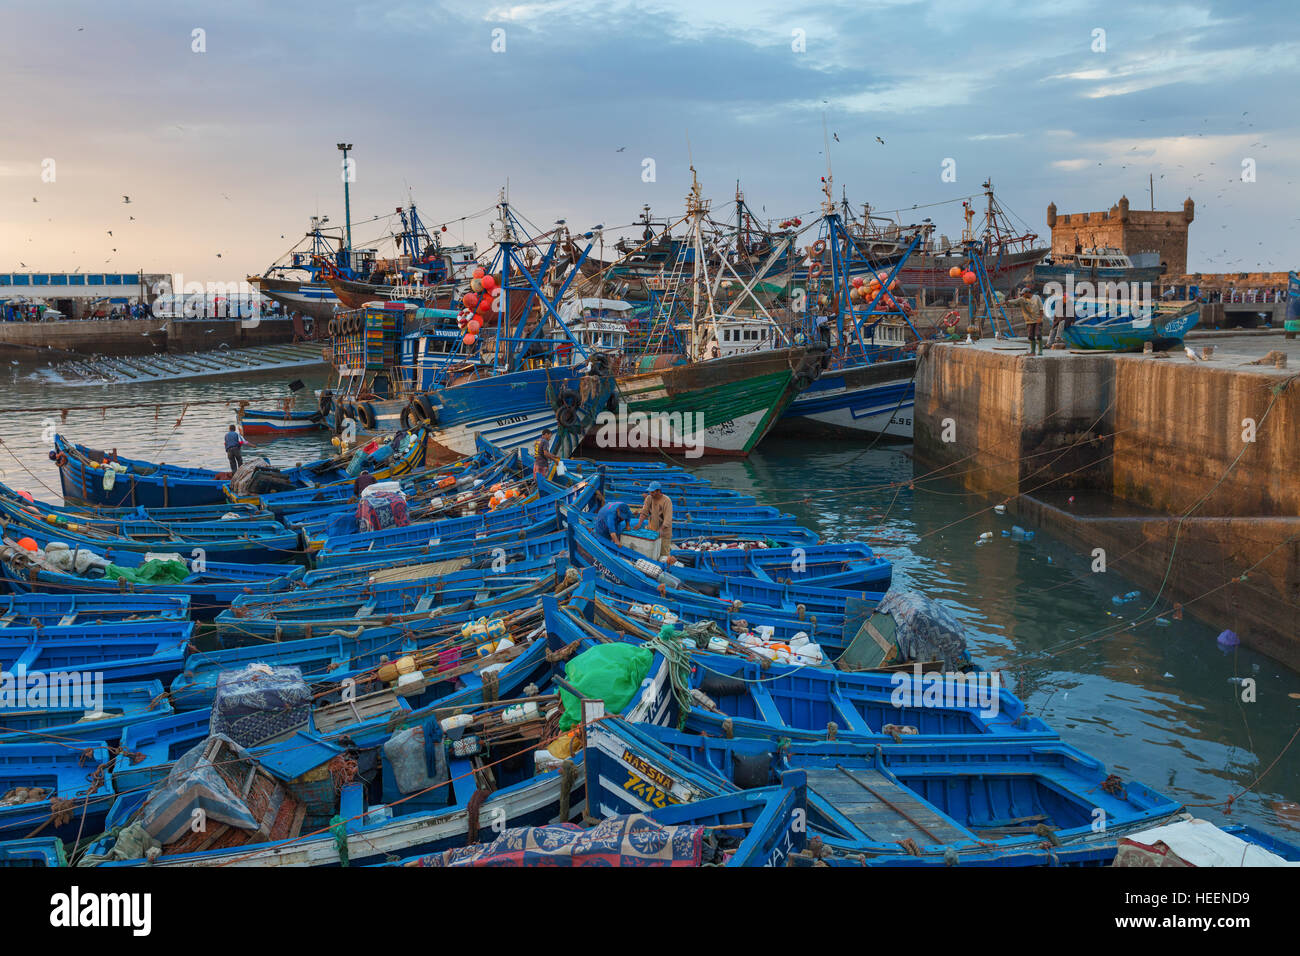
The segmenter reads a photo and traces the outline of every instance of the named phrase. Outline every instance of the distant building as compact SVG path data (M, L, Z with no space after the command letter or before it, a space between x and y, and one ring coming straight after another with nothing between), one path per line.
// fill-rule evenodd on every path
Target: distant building
M1051 230L1051 256L1074 253L1078 249L1109 247L1116 248L1131 256L1146 252L1156 252L1168 275L1178 275L1187 273L1188 231L1194 216L1194 204L1191 198L1186 199L1181 211L1155 211L1131 209L1127 197L1122 197L1108 212L1090 212L1059 215L1054 202L1047 207L1047 224Z
M50 273L16 272L0 274L0 303L14 305L41 303L60 312L68 318L83 318L97 313L105 314L115 309L152 301L160 282L170 286L171 276L165 274L127 273Z

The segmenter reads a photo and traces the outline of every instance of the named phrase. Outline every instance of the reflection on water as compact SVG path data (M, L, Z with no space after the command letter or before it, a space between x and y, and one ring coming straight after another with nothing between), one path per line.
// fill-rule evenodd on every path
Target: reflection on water
M990 510L991 503L948 482L920 481L912 489L913 466L905 447L770 440L750 459L690 465L718 485L738 489L795 516L829 540L865 540L895 563L895 581L945 600L973 632L975 657L987 668L1008 668L1017 693L1069 743L1095 756L1124 778L1139 780L1191 804L1222 801L1246 788L1280 753L1298 727L1300 676L1244 648L1226 655L1217 648L1213 631L1189 617L1163 627L1153 622L1123 629L1151 600L1116 606L1110 600L1136 588L1115 573L1091 574L1087 560L1042 533L1027 542L1002 537L1013 521ZM137 457L210 467L226 467L221 435L233 418L234 401L247 398L256 406L277 407L291 378L301 377L310 388L324 384L324 374L265 373L230 379L63 389L29 379L30 366L0 368L0 468L5 482L47 498L57 498L58 481L41 431L48 422L72 439ZM1276 806L1300 799L1300 747L1279 759L1262 782L1236 802L1232 819L1297 837ZM276 465L318 458L329 446L324 432L256 446ZM1257 681L1257 703L1242 703L1236 677ZM69 408L66 423L59 415L24 411L40 407ZM1199 815L1224 821L1218 809L1194 808ZM209 402L217 404L157 407L159 402ZM984 531L994 538L976 545Z
M1015 691L1069 743L1099 758L1124 779L1137 779L1189 804L1220 802L1247 787L1284 750L1300 722L1300 675L1248 649L1219 650L1215 631L1188 616L1164 626L1152 621L1127 630L1125 622L1143 614L1153 595L1118 606L1110 600L1137 587L1114 572L1092 574L1089 560L1040 531L1028 542L1001 536L1015 521L990 509L993 502L945 481L915 481L909 446L853 447L836 443L768 440L751 459L694 466L716 484L740 490L795 516L829 540L865 540L894 563L896 582L944 600L973 633L975 658L986 668L1009 668ZM1245 822L1296 838L1300 827L1286 803L1300 800L1300 746L1284 755L1252 792L1236 801L1230 819L1217 808L1193 808L1194 812L1215 821ZM1242 677L1256 680L1256 703L1240 701ZM1075 500L1092 513L1106 513L1104 502ZM994 538L976 545L984 531Z

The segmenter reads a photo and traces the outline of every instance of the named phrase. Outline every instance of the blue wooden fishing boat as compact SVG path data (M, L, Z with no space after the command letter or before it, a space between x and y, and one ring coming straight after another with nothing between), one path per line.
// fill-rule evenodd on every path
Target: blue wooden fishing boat
M303 588L361 587L386 581L412 580L457 572L464 569L497 566L510 573L518 566L548 561L556 556L569 554L567 533L556 529L558 523L551 521L549 530L530 533L526 536L508 533L462 542L449 542L437 545L435 554L398 557L379 557L363 562L326 566L304 572L302 579Z
M1200 304L1193 303L1170 315L1163 315L1153 307L1145 315L1126 311L1116 314L1102 313L1076 319L1062 331L1062 337L1070 345L1078 349L1121 351L1141 351L1146 343L1150 342L1155 350L1163 350L1180 345L1186 333L1198 324L1200 313Z
M161 507L127 506L113 507L72 503L54 504L15 490L0 482L0 499L20 507L30 507L42 515L61 515L73 521L89 517L105 519L152 521L164 525L179 524L183 526L190 522L229 520L232 515L242 519L258 520L274 517L271 513L249 504L229 502L185 507Z
M84 741L72 746L62 743L13 743L0 746L0 794L13 795L11 799L18 799L20 790L25 791L27 800L0 805L0 840L19 839L40 836L73 839L79 834L91 836L99 832L112 800L111 776L108 771L109 751L104 741Z
M902 744L802 743L720 739L609 718L585 724L589 809L599 815L644 812L656 804L681 803L770 784L772 779L795 769L807 774L809 831L821 841L823 862L852 865L1058 865L1063 862L1092 863L1113 854L1116 838L1174 817L1181 805L1147 788L1107 773L1101 764L1060 741Z
M66 867L67 863L63 841L55 837L31 838L33 839L0 841L0 868L43 868Z
M189 599L191 616L196 620L212 619L241 594L284 592L303 575L301 566L221 563L208 563L204 570L192 572L180 583L141 583L106 577L101 570L93 568L82 574L54 570L35 561L32 554L21 549L0 546L0 574L11 589L17 593L39 592L65 596L88 595L122 595L129 600L144 596L153 598L178 596Z
M0 595L0 633L9 626L30 627L112 622L116 621L189 620L190 603L187 595L166 596L134 595L130 596L62 595L32 593L24 594Z
M481 670L505 662L495 679L502 694L513 681L520 687L547 674L544 640L525 641L525 627L530 615L541 620L534 595L495 607L496 616L505 617L514 614L513 629L517 638L515 649L478 656L474 644L461 640L461 626L486 615L472 611L447 615L446 619L420 633L411 628L382 627L358 628L351 632L336 631L324 637L301 638L274 643L191 653L184 670L171 684L171 699L183 710L210 706L220 674L254 664L298 668L307 682L336 688L343 680L358 682L373 679L383 663L406 656L415 661L428 660L429 689L411 696L412 707L419 707L456 689L482 690ZM441 674L454 674L455 689L444 686L451 678Z
M741 569L726 575L681 564L666 565L651 561L630 550L603 539L592 530L585 515L569 512L570 558L576 565L596 567L608 580L642 591L664 586L747 606L758 605L775 611L796 614L801 610L808 615L834 615L843 618L851 602L879 602L886 589L857 591L806 584L780 583L760 571L746 575Z
M119 567L137 567L145 562L147 554L178 553L188 560L198 548L205 561L239 563L285 563L301 555L301 537L275 520L250 520L202 522L165 526L151 520L86 519L68 520L60 515L51 515L52 520L42 520L0 501L0 516L7 520L6 538L31 537L42 550L52 542L60 542L72 550L88 550L107 557Z
M370 532L328 536L322 540L316 558L317 567L372 561L379 554L398 559L438 553L437 549L445 543L472 541L498 535L513 535L519 538L555 530L557 526L557 507L566 506L581 509L588 507L598 490L598 482L592 481L559 495L526 500L516 505L506 505L484 514L422 522Z
M261 601L237 600L215 620L223 646L290 640L338 630L350 631L360 627L401 627L415 634L444 626L453 620L492 614L499 607L515 607L552 591L562 581L567 563L561 556L513 572L476 569L412 583L356 588L299 590L281 600Z
M14 673L20 669L27 674L47 674L94 673L98 679L107 681L169 679L179 672L196 625L188 621L156 621L42 626L38 627L11 627L0 630L0 669Z
M120 748L114 759L112 774L115 792L121 795L146 793L167 776L175 760L209 736L211 707L205 707L134 722L123 731ZM315 702L303 731L320 739L336 740L346 738L360 748L379 746L392 734L392 727L405 721L413 710L408 701L390 689L355 696L344 702L323 698ZM289 744L273 743L254 749L258 752L272 754L288 748ZM462 690L459 695L467 699L471 696Z
M659 807L637 817L609 817L589 829L560 825L505 830L489 844L474 844L438 854L406 858L378 865L470 867L489 866L698 866L708 864L729 867L785 867L793 854L803 851L808 831L800 822L806 812L806 777L798 771L783 775L780 785L731 793L690 803Z
M56 698L47 697L44 701L14 700L12 706L0 707L0 744L40 742L52 739L68 742L99 740L114 744L127 728L138 722L171 714L172 705L160 680L114 681L83 688L96 699L83 699L86 695L74 693ZM91 713L91 706L98 708L98 712Z
M871 363L847 363L824 370L817 380L795 398L773 429L773 434L806 438L820 435L864 437L879 435L898 440L911 440L913 432L915 357L882 359Z
M237 419L241 433L246 436L273 438L288 435L300 435L326 429L325 417L318 409L304 410L268 410L248 408L240 408L237 413Z
M95 505L159 508L214 505L229 500L228 478L215 471L177 466L128 458L71 443L56 433L54 450L49 455L58 464L64 501ZM346 469L348 462L341 458L328 458L280 471L276 483L286 488L325 485L353 481ZM377 481L398 477L424 464L422 431L404 454L371 471ZM259 492L255 489L233 496L234 502L241 503L243 493L255 498ZM121 468L105 468L105 460Z
M730 737L756 737L805 741L839 739L862 742L900 740L912 742L1057 739L1055 731L1028 713L1023 703L1002 684L998 676L982 672L946 673L897 670L890 672L846 672L810 666L777 663L748 656L744 645L732 644L733 650L725 655L692 648L689 653L692 671L682 690L704 705L690 709L683 726L699 733ZM586 622L573 606L563 607L549 597L544 602L549 643L556 650L575 643L584 648L599 642L648 641L658 636L654 631L636 632L634 622Z
M583 752L575 753L569 765L553 769L535 760L533 754L544 745L542 721L520 724L516 738L499 749L490 749L472 729L464 732L435 730L446 710L416 710L405 720L408 727L421 726L426 734L443 732L446 758L438 763L436 775L417 792L401 792L393 775L385 772L382 805L368 805L364 786L358 783L343 786L338 815L345 822L342 835L325 828L291 838L224 849L161 855L149 866L339 866L341 842L351 865L379 864L409 855L430 853L464 845L472 833L498 818L523 827L577 819L584 803ZM670 695L654 693L638 695L621 713L639 723L663 722L671 718ZM503 711L516 706L509 698L471 708L474 700L451 697L445 703L462 707L472 721L501 722ZM649 686L660 691L667 685L666 664L657 655L652 662ZM133 807L129 798L122 798L108 822L125 824ZM492 780L485 788L477 771L489 759L492 763ZM144 860L111 860L101 866L143 866ZM551 707L545 699L529 698L534 703ZM511 754L525 759L502 760Z

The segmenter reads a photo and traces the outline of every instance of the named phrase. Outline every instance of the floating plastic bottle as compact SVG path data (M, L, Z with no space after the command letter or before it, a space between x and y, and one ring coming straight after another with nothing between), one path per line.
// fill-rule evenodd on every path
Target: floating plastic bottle
M1135 590L1122 595L1113 596L1111 600L1114 605L1119 606L1136 600L1140 598L1140 592Z

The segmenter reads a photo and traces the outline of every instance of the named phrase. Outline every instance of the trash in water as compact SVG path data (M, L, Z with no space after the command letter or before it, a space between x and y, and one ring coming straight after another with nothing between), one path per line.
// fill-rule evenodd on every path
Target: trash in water
M1163 617L1157 617L1155 621L1157 626L1166 627L1171 626L1172 622L1168 619Z
M1217 640L1218 645L1222 647L1233 647L1238 646L1240 642L1238 636L1232 630L1224 630L1218 635Z
M1019 526L1014 526L1010 531L1004 530L1001 533L1003 537L1009 537L1018 540L1031 540L1034 536L1034 532L1025 530Z
M1112 597L1112 603L1118 606L1131 602L1140 598L1140 592L1135 590L1127 593L1121 596L1117 595Z
M1003 504L999 504L994 507L994 512L1000 515L1006 513L1006 506Z

